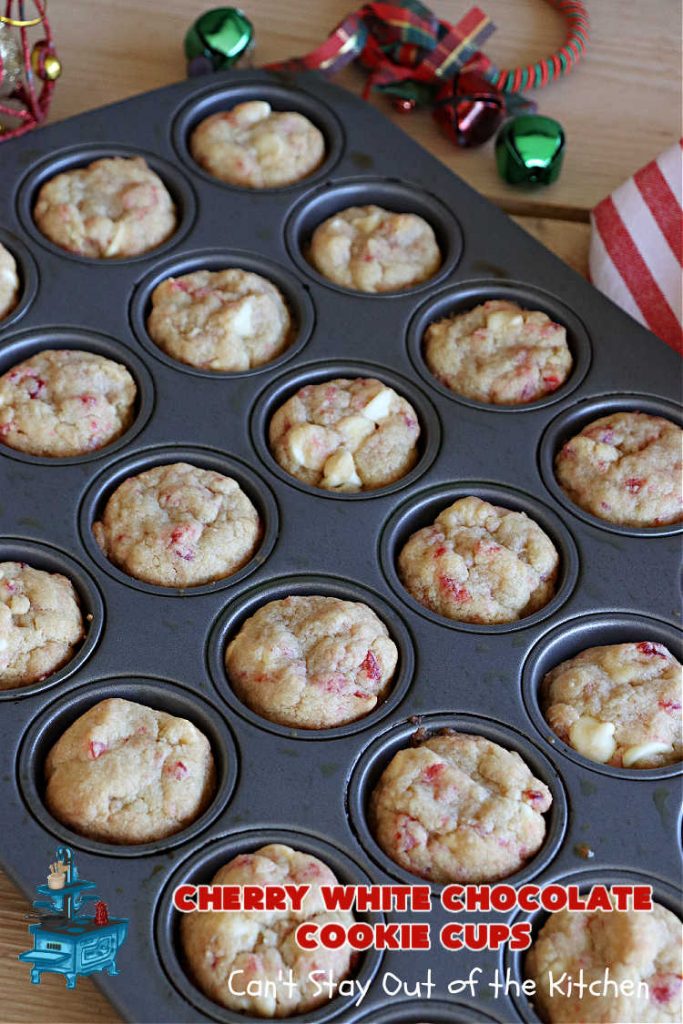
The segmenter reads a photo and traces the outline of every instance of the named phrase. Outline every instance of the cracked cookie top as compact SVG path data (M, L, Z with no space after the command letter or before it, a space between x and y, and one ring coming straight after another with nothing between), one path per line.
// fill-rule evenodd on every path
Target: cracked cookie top
M32 684L45 678L62 667L72 658L85 635L85 629L77 595L72 583L64 575L39 570L21 562L0 562L0 690Z
M417 214L392 212L375 205L343 209L315 228L311 241L309 256L314 267L325 277L338 285L368 293L379 293L410 288L434 276L443 261L432 227Z
M437 883L459 882L474 883L498 880L518 871L539 850L546 836L545 814L553 801L548 787L534 776L518 753L509 751L484 737L446 730L415 747L398 751L384 771L371 796L369 812L370 827L383 851L406 871Z
M367 605L324 596L292 596L285 599L269 602L244 623L236 637L228 645L225 658L227 672L235 692L250 708L269 720L294 727L317 729L342 725L365 716L387 695L397 661L397 650L384 624Z
M247 188L269 188L286 186L307 177L322 163L325 155L325 142L322 133L302 114L290 111L273 111L269 103L259 100L240 103L230 110L216 113L201 121L192 133L190 145L192 155L199 165L220 180Z
M683 432L678 425L664 418L637 412L622 412L596 419L563 445L555 460L555 470L558 481L571 500L589 513L612 523L638 527L652 527L677 523L683 519L682 462Z
M310 885L300 911L226 911L192 912L181 915L181 938L184 954L192 975L203 992L215 1002L237 1012L260 1018L281 1018L310 1012L328 1001L326 989L350 975L355 956L347 943L334 950L319 949L308 951L301 949L295 941L295 929L303 922L351 924L354 916L346 911L329 912L325 908L320 891L321 885L332 886L338 883L334 873L316 857L281 844L270 844L247 854L237 856L220 869L212 880L212 885Z
M514 621L530 614L544 606L554 596L559 564L559 556L552 542L542 529L524 513L495 506L471 495L457 501L439 515L432 526L425 527L411 536L400 553L398 560L399 575L408 592L419 602L438 614L460 621L493 624Z
M14 308L18 302L20 285L16 261L12 254L0 242L0 320L8 315Z
M99 159L88 166L62 172L42 185L34 210L34 219L41 232L57 246L75 254L97 259L130 257L156 248L176 230L176 212L174 204L164 184L141 157L127 158L114 157Z
M501 300L490 300L468 311L447 317L428 326L424 338L424 354L426 363L433 374L452 391L477 401L506 405L533 402L557 390L566 380L572 368L572 357L567 344L565 327L553 322L544 312L524 310L517 303Z
M105 842L120 844L146 843L171 835L188 826L202 814L212 800L215 790L214 762L209 742L202 732L187 720L120 698L110 698L100 702L78 718L63 734L49 752L45 765L46 806L58 820L80 834Z
M642 641L590 648L555 667L544 678L541 695L546 719L560 738L589 759L619 767L641 769L658 767L678 762L682 756L681 665L662 643Z
M352 380L336 379L319 384L306 385L284 403L272 417L269 429L269 440L273 455L282 468L304 483L330 491L349 491L370 490L388 485L405 476L415 464L418 456L417 443L420 427L416 412L410 404L392 389L376 379L357 378Z
M655 902L651 911L561 911L551 914L541 929L525 961L525 974L538 983L534 1003L547 1024L574 1024L578 1021L599 1021L608 1024L647 1022L651 1024L677 1024L681 1019L681 922L673 913ZM627 995L622 984L618 993L604 990L605 970L616 983L632 981L632 993ZM598 983L593 992L586 988L581 995L577 985L569 992L569 981L578 982L581 976L586 984Z
M103 447L115 440L128 429L134 418L137 390L135 382L127 369L117 362L87 351L60 349L45 350L18 364L0 377L0 442L12 448L38 456L63 457L82 455Z
M271 361L283 352L291 340L292 324L287 306L280 291L269 281L257 274L234 268L218 271L201 270L176 278L168 278L156 287L151 296L152 308L147 324L149 334L157 345L175 359L195 367L217 371L244 371Z
M260 518L253 504L234 479L183 462L155 467L125 480L108 499L101 520L93 524L94 536L103 553L123 571L140 580L162 586L179 587L200 585L230 576L250 560L261 538Z

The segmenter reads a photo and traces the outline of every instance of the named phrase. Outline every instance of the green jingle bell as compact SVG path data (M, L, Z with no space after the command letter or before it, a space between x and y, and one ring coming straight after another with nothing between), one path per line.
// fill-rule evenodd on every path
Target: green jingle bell
M186 34L184 45L188 75L194 76L231 67L254 45L254 30L252 24L242 11L236 8L218 8L207 11L197 19Z
M524 114L513 118L504 124L498 135L495 146L497 167L502 178L511 185L525 184L529 185L550 184L559 178L564 156L565 136L561 125L555 119L535 114Z

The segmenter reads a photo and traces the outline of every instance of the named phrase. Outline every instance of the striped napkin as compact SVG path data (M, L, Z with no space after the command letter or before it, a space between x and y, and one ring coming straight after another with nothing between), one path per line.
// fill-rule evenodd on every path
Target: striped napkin
M591 215L592 231L589 262L591 282L627 312L678 351L683 353L683 279L682 275L683 253L683 139L643 168L595 207Z

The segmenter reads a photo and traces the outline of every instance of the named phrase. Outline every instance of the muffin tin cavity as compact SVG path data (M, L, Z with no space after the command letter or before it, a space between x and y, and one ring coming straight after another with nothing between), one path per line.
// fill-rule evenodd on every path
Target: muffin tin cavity
M305 830L292 831L276 827L248 830L214 839L179 866L166 884L157 907L155 923L155 941L166 975L173 986L191 1005L208 1019L230 1024L261 1018L248 1017L222 1007L205 996L192 980L183 956L179 933L180 913L173 909L172 897L175 887L185 884L209 884L217 871L235 857L274 843L286 845L316 857L331 869L341 884L356 885L370 885L370 879L342 849ZM316 1010L285 1018L292 1024L322 1024L343 1012L351 1013L356 996L339 996ZM372 949L361 955L352 975L365 985L375 977L382 959L382 953ZM384 921L381 914L371 913L366 915L356 914L356 919L374 924Z
M509 486L488 482L472 481L440 486L417 494L409 499L389 516L380 536L379 555L383 572L391 588L411 610L437 623L453 629L479 633L504 633L532 626L558 611L571 595L578 577L579 557L573 538L558 516L547 507L525 493ZM530 615L515 621L491 625L453 620L436 613L415 600L403 585L397 572L397 561L402 548L413 534L423 527L431 525L439 514L457 500L472 495L504 508L525 513L543 529L554 544L560 559L556 592L547 604Z
M458 264L462 251L462 233L459 223L447 207L435 196L411 182L390 178L367 178L346 179L327 183L302 199L293 210L286 225L285 234L289 254L299 269L319 283L344 294L358 297L384 300L409 296L434 286L452 274ZM313 231L325 220L348 207L373 204L391 211L417 214L430 224L435 234L442 258L442 265L432 277L410 288L386 293L368 293L340 286L321 275L307 259L307 253Z
M541 688L545 675L559 664L576 656L588 648L631 642L650 641L663 644L680 662L683 658L683 636L676 626L657 619L625 612L613 612L588 615L566 621L543 636L530 651L522 669L522 695L527 713L544 741L583 768L630 781L659 779L678 774L683 770L683 764L674 764L654 769L629 769L614 767L588 759L563 741L551 728L544 716L541 704Z
M400 704L410 687L414 675L415 656L412 638L402 619L391 605L373 591L361 585L329 576L302 575L284 577L254 587L229 604L213 626L209 640L207 654L209 671L218 693L229 705L231 709L253 724L266 730L292 739L315 740L327 740L346 736L374 726ZM381 702L366 716L348 724L332 728L318 729L296 729L265 719L245 705L236 695L230 683L225 666L225 653L227 645L237 634L246 620L267 603L291 596L302 596L317 595L364 603L371 608L385 625L398 649L398 662L387 698Z
M566 795L558 773L553 765L538 748L519 732L493 719L464 714L439 713L420 717L418 726L430 735L436 735L440 730L447 729L483 736L504 748L518 753L537 778L546 783L552 795L552 804L546 816L546 834L544 842L537 854L530 859L523 869L500 880L506 884L517 886L531 879L550 863L560 848L567 826L568 812ZM398 751L411 747L418 724L414 722L391 727L369 745L362 754L353 770L347 792L347 808L355 834L365 851L384 873L406 884L427 884L425 880L403 869L386 854L375 839L368 821L368 810L370 798L382 774ZM429 883L436 894L442 891L443 885Z
M223 378L232 379L250 376L277 368L302 350L310 338L315 322L315 310L307 289L279 265L254 253L237 250L208 249L184 254L157 264L136 288L131 303L130 316L133 329L139 341L152 355L174 369L209 379ZM146 327L151 308L151 295L156 287L170 277L177 277L202 270L217 271L233 268L248 271L264 277L278 288L286 302L292 319L292 336L287 348L272 361L245 371L222 371L206 370L178 361L169 355L152 340Z
M125 366L133 377L136 385L136 393L133 423L123 434L110 443L91 452L75 456L61 457L37 456L20 451L0 443L0 455L4 455L26 462L49 466L60 466L94 461L110 455L124 447L143 430L149 419L155 404L154 382L144 363L119 340L87 330L72 328L38 328L13 335L0 350L0 375L5 374L18 364L44 350L67 349L91 352Z
M0 334L20 319L29 308L37 292L39 275L37 267L33 257L26 246L14 235L0 228L0 243L8 250L15 260L19 279L19 292L17 302L13 309L3 317L0 317Z
M635 871L606 868L602 870L583 871L544 880L544 885L555 883L562 885L578 885L582 894L588 893L593 885L647 885L652 887L652 901L660 904L680 918L682 911L679 893L675 887L650 874L644 875ZM508 948L502 952L499 969L502 973L509 968L511 978L520 983L525 979L525 958L530 950L512 951ZM511 992L511 999L522 1021L526 1024L543 1024L543 1021L536 1012L532 1001L525 994L516 995L512 985ZM514 917L514 921L532 921L532 943L536 938L540 930L550 916L540 909L534 913L528 914L520 912Z
M345 145L344 133L340 121L331 109L318 99L291 86L286 87L247 78L236 84L214 85L194 95L175 115L172 130L173 144L180 159L187 168L218 187L255 195L287 192L305 188L330 173L339 160ZM189 144L192 133L201 121L216 113L228 111L237 105L252 100L268 101L274 111L294 111L306 117L323 133L325 141L325 159L315 171L299 181L284 187L251 189L221 181L201 167L193 158Z
M582 383L590 366L592 355L591 341L586 327L577 315L553 295L523 282L487 280L474 280L450 287L427 300L416 312L409 324L407 332L407 346L410 357L417 371L427 383L441 394L470 407L505 413L515 413L538 410L565 398ZM543 311L554 321L566 328L567 342L574 363L566 382L555 391L537 400L522 404L506 405L477 401L453 391L435 377L427 365L424 355L424 338L427 328L433 323L448 317L466 312L488 301L497 299L517 303L522 309Z
M215 705L179 684L145 677L122 676L91 683L71 691L44 711L29 727L22 742L18 763L19 785L24 800L34 818L50 833L74 848L118 858L139 857L164 851L194 839L224 811L235 787L238 771L238 757L231 731ZM133 845L111 844L89 838L74 832L53 817L44 804L44 765L49 751L74 721L99 702L114 697L126 699L188 720L206 736L212 748L216 774L216 790L213 800L205 812L186 828L171 836L152 842Z
M283 481L309 494L339 500L360 500L387 495L412 484L430 467L439 450L441 442L441 425L435 409L430 400L408 380L380 365L353 361L331 361L302 366L277 379L258 398L252 412L250 423L252 443L265 466ZM421 431L417 444L418 458L416 465L405 475L388 486L354 492L339 492L311 486L291 475L281 468L271 452L268 439L269 426L273 415L288 399L304 386L342 378L375 378L392 388L412 405L419 420Z
M85 638L72 659L61 668L44 679L29 685L0 690L0 700L14 701L20 698L33 696L61 683L81 668L93 653L99 641L104 624L105 612L103 600L98 587L91 575L73 558L62 551L49 545L12 537L1 537L0 542L0 562L12 561L25 563L38 570L64 575L73 585L79 599L85 633Z
M33 240L60 258L74 260L89 266L105 266L109 268L154 259L180 242L192 228L196 215L196 198L193 190L183 174L172 164L153 153L119 144L92 144L67 148L53 154L33 168L19 186L18 201L18 214L23 227ZM131 158L137 156L142 157L148 165L162 180L175 204L176 210L176 229L168 239L149 251L130 257L95 259L67 251L54 243L41 232L34 220L33 211L41 186L58 174L85 167L99 159L113 157Z
M469 1004L430 999L426 1000L414 1000L406 1001L393 999L387 1008L367 1012L358 1020L357 1024L421 1024L427 1020L430 1024L497 1024L496 1019L482 1012Z
M589 399L573 405L561 413L549 424L542 437L539 452L539 465L544 484L554 498L574 515L592 526L622 535L645 538L660 537L683 532L683 522L655 527L639 527L619 525L597 517L585 511L571 500L557 480L554 468L555 457L565 443L578 434L592 422L602 417L621 412L640 412L666 419L683 427L683 413L675 403L650 395L615 393Z
M184 597L200 594L209 594L237 583L263 564L272 550L279 532L279 517L277 505L269 488L248 466L231 456L203 447L164 446L146 449L113 464L96 478L85 493L79 512L79 524L81 539L88 553L98 567L120 582L150 594ZM103 554L94 538L93 525L100 517L109 498L117 487L129 478L157 466L173 464L184 462L234 478L260 514L262 537L258 548L249 562L230 576L211 583L187 588L178 588L154 585L137 579L122 571Z

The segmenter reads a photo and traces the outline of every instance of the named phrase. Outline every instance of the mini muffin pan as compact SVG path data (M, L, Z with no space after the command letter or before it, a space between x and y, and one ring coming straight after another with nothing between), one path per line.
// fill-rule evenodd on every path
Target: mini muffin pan
M557 448L591 418L633 408L679 420L679 358L365 103L314 75L290 76L238 71L180 84L57 124L0 147L0 239L16 257L22 284L21 302L0 325L0 371L41 348L77 347L120 359L137 379L138 399L134 424L116 443L83 457L39 460L0 446L0 560L22 560L73 579L86 617L87 638L72 662L41 683L0 693L4 867L30 897L62 842L74 847L81 876L95 880L115 916L130 918L129 935L118 957L120 976L95 978L126 1019L138 1022L248 1021L208 1000L195 986L183 961L170 893L180 882L205 882L231 857L271 842L286 842L321 857L344 882L400 883L413 879L384 856L367 826L367 801L374 782L393 753L411 742L413 730L455 727L490 738L520 753L553 794L545 844L512 880L647 881L675 912L680 871L680 766L644 771L613 769L587 761L556 738L541 716L538 691L545 671L588 646L642 639L661 641L681 657L677 568L681 526L647 530L615 527L578 510L555 483L552 465ZM166 840L126 848L85 839L62 826L43 805L43 764L50 746L71 722L99 700L114 694L189 718L209 737L217 762L217 793L194 825ZM384 620L400 652L394 688L386 702L361 721L317 733L265 723L232 694L224 666L225 647L242 622L263 603L292 594L324 594L367 603ZM179 591L134 581L102 556L91 529L112 489L134 472L183 459L234 476L259 510L264 530L260 548L243 570L220 582ZM528 512L552 536L561 558L557 594L545 608L518 622L492 627L454 622L429 612L407 595L396 573L396 555L408 536L465 493ZM405 478L376 492L340 496L305 486L282 471L267 448L268 423L276 407L302 385L339 376L377 376L414 404L422 429L417 464ZM430 321L497 296L543 310L566 326L575 366L565 384L545 399L515 409L472 402L449 392L431 376L422 356L422 336ZM145 328L152 288L168 275L225 265L253 270L273 280L288 301L294 322L291 347L271 364L243 373L210 373L176 362L155 347ZM536 1022L528 1000L492 996L486 985L498 968L520 979L524 957L502 952L447 952L438 947L438 931L451 918L436 903L430 915L386 914L387 921L430 920L434 945L430 952L370 952L359 957L355 974L370 987L362 1003L343 995L295 1021L376 1024L449 1021ZM42 236L31 218L37 190L52 175L104 156L141 154L165 182L178 207L178 231L157 249L130 259L95 261L64 253ZM399 293L369 296L332 285L306 262L310 235L319 222L345 206L369 203L419 213L431 223L442 250L443 266L431 280ZM251 98L306 114L326 136L327 158L311 177L287 188L252 191L216 181L195 165L188 148L189 133L203 116ZM449 995L448 982L467 978L474 965L484 969L477 999L465 988ZM470 919L511 921L516 915L475 915Z

